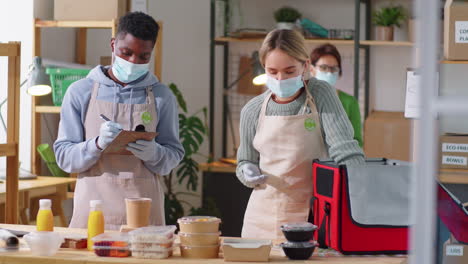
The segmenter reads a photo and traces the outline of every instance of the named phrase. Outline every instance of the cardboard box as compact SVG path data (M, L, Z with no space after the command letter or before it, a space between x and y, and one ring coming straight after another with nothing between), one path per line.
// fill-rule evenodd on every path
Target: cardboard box
M127 0L98 0L100 1L92 0L54 0L54 19L57 20L108 20L117 19L128 11L127 6Z
M449 133L440 137L440 153L439 157L440 163L440 168L451 169L468 169L468 134L461 134Z
M468 245L459 243L455 238L451 235L450 239L444 243L443 254L443 258L442 263L445 264L464 264L468 263Z
M445 4L444 13L444 55L445 59L450 60L468 60L468 1L460 0L447 0Z
M223 242L222 247L225 261L240 262L268 262L272 244L271 240L257 240L253 239L231 238L226 238Z
M393 112L373 111L364 122L364 150L366 157L375 158L386 158L407 161L412 161L411 148L411 122L409 119L405 119L403 112Z

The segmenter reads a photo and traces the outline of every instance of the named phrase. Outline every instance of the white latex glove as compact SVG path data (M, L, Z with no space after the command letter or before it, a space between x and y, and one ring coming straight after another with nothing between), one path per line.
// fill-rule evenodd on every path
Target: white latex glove
M148 161L155 160L155 156L156 152L157 144L154 140L149 141L143 140L137 140L136 142L128 144L126 149L134 154L135 156L144 161Z
M100 128L100 132L99 136L97 140L97 144L99 148L104 149L107 147L120 132L122 129L121 125L117 123L111 121L107 121L103 123L102 123Z
M261 174L259 167L256 165L248 163L249 164L245 164L242 168L242 170L244 177L245 181L250 184L257 185L263 184L265 183L267 179L267 175Z

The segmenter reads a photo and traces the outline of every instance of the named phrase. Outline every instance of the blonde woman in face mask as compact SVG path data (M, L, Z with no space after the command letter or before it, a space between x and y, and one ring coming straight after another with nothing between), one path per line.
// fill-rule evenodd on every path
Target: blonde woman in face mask
M342 66L340 53L334 45L330 44L325 44L316 48L311 52L310 57L311 64L310 67L310 75L319 80L325 81L334 87L337 81L342 75ZM338 97L354 129L354 139L358 141L359 145L362 147L363 143L361 129L361 117L359 104L355 97L337 89L336 90Z
M303 37L300 33L290 30L274 30L267 35L260 50L260 60L266 71L268 90L247 103L242 110L240 124L240 136L241 140L238 155L237 177L246 187L254 188L245 213L242 233L242 237L278 239L282 237L280 226L288 222L308 221L309 203L312 196L312 159L332 158L338 164L364 164L364 154L353 137L353 129L333 88L327 83L313 78L306 82L304 77L309 70L310 64Z

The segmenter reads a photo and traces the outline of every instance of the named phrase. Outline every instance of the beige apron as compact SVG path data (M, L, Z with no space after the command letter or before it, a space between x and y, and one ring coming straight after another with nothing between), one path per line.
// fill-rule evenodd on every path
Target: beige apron
M312 159L327 158L328 154L322 136L319 115L312 97L306 88L307 97L306 102L298 115L286 116L266 116L266 110L268 102L271 97L271 91L266 97L263 103L259 117L256 134L252 144L260 155L260 169L262 174L269 175L265 184L255 188L250 197L245 214L242 232L242 237L277 239L283 237L279 226L288 222L308 221L309 205L312 194ZM312 113L305 114L308 105Z
M79 174L75 190L73 216L69 227L86 229L89 210L89 200L103 200L103 210L106 230L116 230L126 223L125 197L147 197L152 199L152 204L150 220L151 225L165 225L164 208L164 193L159 176L146 168L142 161L133 155L107 155L103 154L95 165L88 170ZM147 88L146 104L127 104L108 102L97 99L100 84L95 82L84 122L86 140L99 136L99 132L102 121L98 115L103 114L121 125L126 130L134 130L137 124L145 124L146 131L154 132L158 121L156 110L154 95L151 88ZM148 112L152 118L148 118ZM143 113L145 117L142 121Z

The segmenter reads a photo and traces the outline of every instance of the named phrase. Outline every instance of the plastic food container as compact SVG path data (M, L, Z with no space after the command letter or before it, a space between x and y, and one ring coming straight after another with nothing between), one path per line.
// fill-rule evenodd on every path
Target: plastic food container
M191 246L200 246L215 245L219 245L219 239L221 232L213 233L186 233L180 232L179 234L180 242L182 245Z
M173 240L175 240L175 238L171 238L173 239L169 242L163 243L132 243L130 244L130 248L133 252L134 250L138 251L145 250L153 251L162 250L166 250L173 247Z
M180 232L187 233L217 233L219 230L219 225L221 221L219 218L210 216L189 216L187 217L183 217L178 219L179 226L180 228Z
M224 239L222 246L225 261L246 262L268 262L272 244L271 240L258 240L235 238L230 239L226 238L228 239Z
M61 245L64 241L63 237L59 234L55 232L41 231L34 231L27 234L23 237L26 242L34 255L45 256L52 256L57 252Z
M93 244L93 248L96 255L104 257L130 257L131 253L128 242L129 240L128 234L124 233L104 233L99 235L92 238Z
M284 252L289 259L294 260L305 260L310 258L314 251L317 244L316 242L284 242L286 243L281 243L280 245L283 249Z
M129 237L129 241L132 243L172 243L174 239L174 233L177 226L171 225L169 226L152 226L142 227L134 230L128 233Z
M318 227L308 222L298 222L296 223L288 223L281 226L281 229L283 233L288 241L299 242L308 241L312 239L314 233L317 228Z
M181 256L185 258L197 258L201 259L218 258L219 250L219 245L205 246L190 246L180 245Z
M154 250L132 250L132 256L137 258L152 259L164 259L172 256L173 250L172 248L166 248L168 249Z

